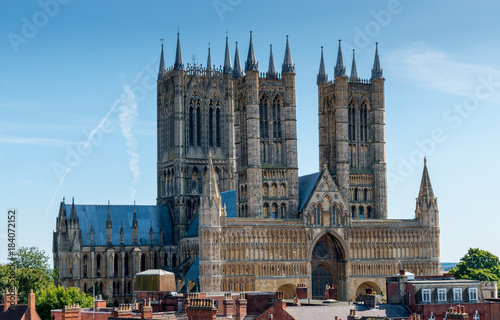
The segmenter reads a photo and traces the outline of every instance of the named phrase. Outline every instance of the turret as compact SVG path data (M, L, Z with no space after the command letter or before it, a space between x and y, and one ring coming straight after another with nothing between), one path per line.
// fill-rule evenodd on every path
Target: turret
M328 76L326 72L324 60L323 51L323 46L321 46L321 55L319 71L317 77L317 82L318 86L319 84L328 82Z
M234 60L233 79L237 79L243 76L243 73L240 61L238 47L238 42L236 42L235 56Z
M163 76L163 73L166 72L166 68L164 58L163 44L163 40L162 38L161 55L159 69L158 76L158 80L162 80Z
M209 76L211 76L212 72L212 67L211 56L210 49L210 45L209 43L208 52L207 63L206 68L208 77Z
M378 79L383 78L383 72L380 63L379 55L378 50L378 41L376 44L376 49L372 71L371 79Z
M349 80L354 82L359 81L359 79L356 65L355 56L355 49L353 49L353 57L351 71L350 79Z
M232 72L231 60L230 55L228 40L228 38L226 35L226 40L225 55L223 71L223 74L231 74Z
M272 45L270 45L270 53L268 70L267 74L267 78L277 78L277 73L274 61L273 53L272 49Z
M342 77L346 76L346 70L343 61L343 59L341 47L341 40L339 40L338 52L334 75L336 77Z
M249 47L246 64L245 67L245 72L252 71L258 71L258 63L256 59L254 49L252 37L252 31L250 31L250 42Z
M291 73L295 74L295 66L292 59L289 45L288 36L287 34L286 39L286 46L284 60L282 66L282 74Z
M90 239L90 244L91 250L93 250L94 244L94 231L92 222L91 220L90 233L89 231Z
M153 246L153 235L154 235L153 231L152 220L150 222L150 228L149 233L150 238L149 240L151 249Z
M175 61L174 66L174 70L184 70L184 65L182 55L181 45L180 40L179 33L177 33L177 44Z
M437 199L434 195L426 163L426 158L424 158L424 167L421 182L419 193L418 197L416 201L416 208L415 212L416 218L420 220L423 225L426 226L439 227L439 214L437 202Z
M343 61L341 44L341 40L339 41L337 60L334 74L335 78L334 82L335 94L337 98L335 110L335 132L336 154L335 169L333 170L333 164L328 163L330 170L334 171L337 184L344 198L345 199L349 199L349 185L350 181L349 176L349 146L347 134L348 132L348 125L347 121L348 117L348 79Z
M380 62L378 50L378 43L376 43L376 49L372 73L371 81L372 99L371 104L373 119L373 125L372 123L373 133L374 159L372 167L374 174L374 186L375 184L374 195L375 217L381 219L387 219L387 177L385 155L385 88L384 84L385 80L382 74L382 70L380 66Z
M121 221L120 234L120 246L123 247L124 245L124 234L123 221Z
M200 244L199 248L200 266L200 281L201 291L208 292L216 292L221 290L221 281L222 277L221 262L221 227L225 225L226 213L224 208L222 207L221 198L217 184L216 175L213 166L211 153L209 153L208 169L206 173L201 200L199 212L199 240Z

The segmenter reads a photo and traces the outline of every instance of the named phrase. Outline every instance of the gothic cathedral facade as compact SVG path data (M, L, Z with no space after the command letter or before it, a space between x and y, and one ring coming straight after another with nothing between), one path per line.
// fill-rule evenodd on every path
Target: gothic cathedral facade
M319 173L298 177L298 164L295 89L295 69L287 37L281 73L277 72L271 46L267 72L260 72L251 36L244 72L240 62L237 43L232 65L227 37L223 68L212 66L209 48L207 66L183 64L179 34L174 65L167 69L162 48L157 87L157 177L158 193L156 206L119 206L61 205L54 238L54 267L61 267L60 284L86 288L98 283L115 303L132 299L134 273L151 268L162 268L175 272L185 283L197 283L188 289L209 292L234 291L283 291L291 298L298 283L307 285L310 298L322 299L326 284L336 287L338 300L355 300L369 288L379 292L385 287L385 278L405 269L418 275L437 275L440 269L439 236L439 214L425 162L414 219L388 219L384 121L385 116L384 81L377 46L370 80L358 78L354 54L349 78L344 67L340 41L333 81L327 77L322 48L318 77L319 153Z

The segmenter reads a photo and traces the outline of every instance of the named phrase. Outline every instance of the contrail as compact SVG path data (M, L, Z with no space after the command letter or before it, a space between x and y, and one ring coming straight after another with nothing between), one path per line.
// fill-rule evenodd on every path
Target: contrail
M96 132L101 129L103 125L107 120L111 114L126 95L127 93L124 91L121 95L113 104L110 109L103 118L100 122L92 131L89 135L84 145L84 148L87 148ZM51 198L49 205L47 206L46 211L51 207L55 200L57 194L62 185L67 174L72 170L75 165L81 157L79 153L68 168L63 174L60 179L59 183L54 192ZM129 88L135 84L150 66L154 62L158 60L159 54L158 54L140 71L136 77L127 87Z

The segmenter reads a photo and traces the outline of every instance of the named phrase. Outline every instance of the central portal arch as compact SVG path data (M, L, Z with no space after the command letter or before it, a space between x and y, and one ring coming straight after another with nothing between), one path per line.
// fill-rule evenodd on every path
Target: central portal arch
M312 251L311 262L311 268L312 272L311 276L312 298L315 299L323 300L325 291L327 285L333 286L336 290L337 300L346 300L346 270L347 256L343 245L339 239L331 234L326 233L317 241Z

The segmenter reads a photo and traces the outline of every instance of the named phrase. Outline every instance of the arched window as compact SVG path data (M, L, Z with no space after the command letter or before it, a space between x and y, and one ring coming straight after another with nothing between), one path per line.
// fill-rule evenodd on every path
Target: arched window
M368 197L367 194L368 196L368 192L367 188L364 188L363 193L363 201L367 201Z
M275 219L277 218L278 212L278 207L276 203L273 203L272 208L272 218Z
M281 204L281 210L279 219L280 218L286 218L286 213L287 215L286 208L286 204L284 203Z
M372 210L371 206L368 206L367 209L367 218L372 218Z
M195 129L194 122L194 115L193 100L191 100L189 106L189 120L188 118L189 124L189 129L188 127L189 132L188 136L189 144L190 146L194 146L194 127Z
M118 274L119 270L119 265L118 254L115 254L114 258L114 262L113 266L114 270L114 275L116 276L120 275Z
M263 196L268 196L269 194L269 187L267 183L264 183L263 186Z
M144 253L141 256L141 271L145 271L146 269L146 257Z
M278 184L274 183L272 185L272 196L275 197L277 196L277 185Z
M356 210L355 206L352 206L351 209L351 217L354 218L355 216L355 210Z
M279 96L276 96L273 100L273 137L276 139L281 139L282 134L281 133L281 102Z
M201 101L199 100L197 101L196 116L196 122L197 140L197 146L201 146L202 133L201 126Z
M265 139L269 138L268 116L268 110L269 102L268 97L264 95L260 100L259 109L260 129L261 139Z
M217 147L221 147L221 129L220 108L217 108L216 111L216 145ZM217 101L218 104L221 104L219 103L221 102Z
M364 209L363 207L359 207L359 219L363 219L364 217Z
M129 267L129 255L127 254L125 254L124 263L124 267L125 275L129 275L130 268Z
M266 202L263 207L263 216L264 218L268 218L269 216L269 206Z
M212 101L210 102L211 106L209 109L208 126L209 146L212 147L214 146L214 125L213 121L214 121L213 117L214 111L212 107L213 105Z
M336 221L336 209L335 205L332 205L331 208L331 225L333 226L337 224Z
M286 197L287 193L286 192L286 186L283 182L283 184L281 184L280 191L280 196Z
M356 115L355 104L353 100L349 103L348 112L348 137L349 141L353 141L353 143L356 139Z
M359 137L361 142L365 142L368 141L368 135L367 137L368 129L367 131L368 123L368 117L367 106L365 101L362 102L360 109L360 124Z
M356 201L358 200L358 188L354 188L353 200Z
M321 225L322 223L322 209L321 205L318 205L316 208L316 223L317 225Z
M87 277L88 275L88 266L87 255L84 255L83 260L83 277Z

